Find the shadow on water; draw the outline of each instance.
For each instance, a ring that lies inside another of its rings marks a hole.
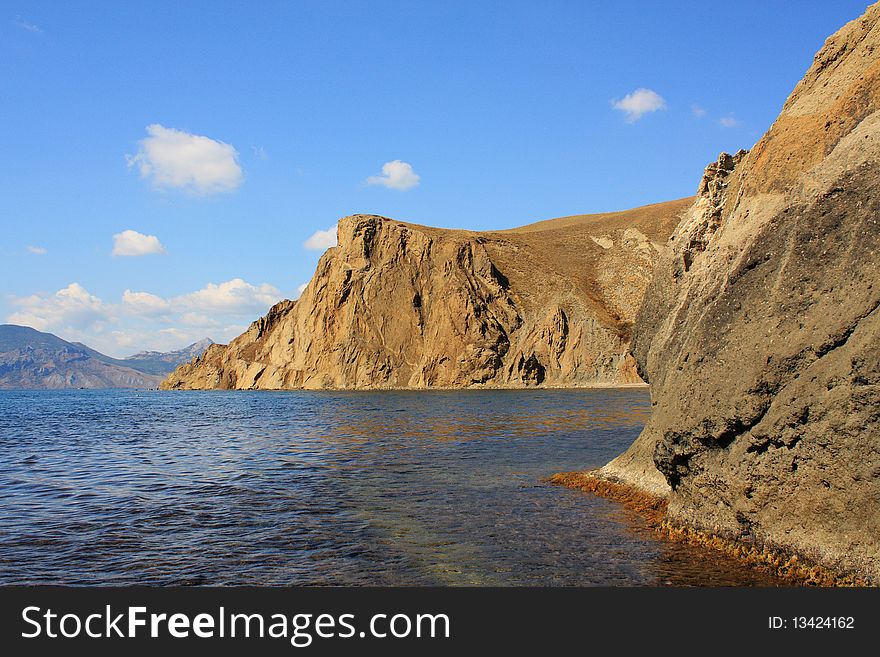
[[[651,412],[645,389],[599,390],[383,392],[206,392],[172,393],[117,391],[0,391],[0,583],[131,584],[508,585],[774,585],[778,582],[705,550],[659,540],[634,516],[611,501],[542,483],[549,473],[597,467],[629,446]]]

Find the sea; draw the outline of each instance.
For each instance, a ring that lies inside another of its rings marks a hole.
[[[706,549],[662,540],[635,513],[610,500],[548,484],[546,478],[556,472],[594,469],[628,448],[648,419],[651,401],[645,388],[620,389],[349,392],[297,391],[132,391],[128,390],[0,391],[0,584],[126,585],[585,586],[777,586],[776,579]]]

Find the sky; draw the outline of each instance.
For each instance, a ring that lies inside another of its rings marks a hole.
[[[334,243],[338,217],[371,212],[419,224],[477,230],[508,228],[558,216],[618,210],[692,195],[705,167],[719,152],[751,147],[766,130],[828,36],[867,8],[865,1],[618,2],[357,2],[169,2],[0,1],[0,321],[28,325],[120,357],[145,349],[173,350],[207,336],[226,343],[281,298],[295,298],[310,279],[321,253]]]

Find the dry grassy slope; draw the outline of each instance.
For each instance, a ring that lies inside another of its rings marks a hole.
[[[178,368],[162,385],[167,388],[364,388],[501,386],[561,386],[639,382],[627,349],[634,316],[659,254],[690,198],[621,212],[560,218],[506,231],[480,232],[431,228],[369,215],[350,216],[339,221],[339,245],[323,255],[313,278],[298,302],[283,301],[228,346],[212,346],[201,359]]]
[[[766,134],[750,152],[724,157],[707,169],[698,197],[672,236],[670,253],[659,263],[635,323],[633,350],[641,372],[650,380],[655,407],[650,421],[631,449],[603,468],[604,475],[655,493],[669,494],[669,517],[675,523],[804,555],[829,567],[880,582],[880,206],[880,4],[830,37]]]
[[[511,230],[486,234],[507,241],[529,255],[521,260],[513,249],[497,249],[492,252],[493,258],[516,284],[522,295],[539,306],[549,290],[564,281],[577,289],[583,301],[607,324],[618,326],[621,333],[628,336],[656,259],[681,217],[694,199],[687,198],[618,212],[572,216],[542,221]],[[554,278],[541,276],[545,272],[554,272]]]

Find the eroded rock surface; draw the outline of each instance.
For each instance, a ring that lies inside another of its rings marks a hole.
[[[880,9],[877,5],[830,37],[768,132],[750,152],[723,156],[706,170],[697,199],[671,238],[671,251],[661,260],[638,315],[632,347],[641,375],[651,382],[655,408],[647,427],[629,451],[603,468],[605,475],[669,497],[669,517],[673,522],[802,554],[826,566],[880,581],[880,193]]]

